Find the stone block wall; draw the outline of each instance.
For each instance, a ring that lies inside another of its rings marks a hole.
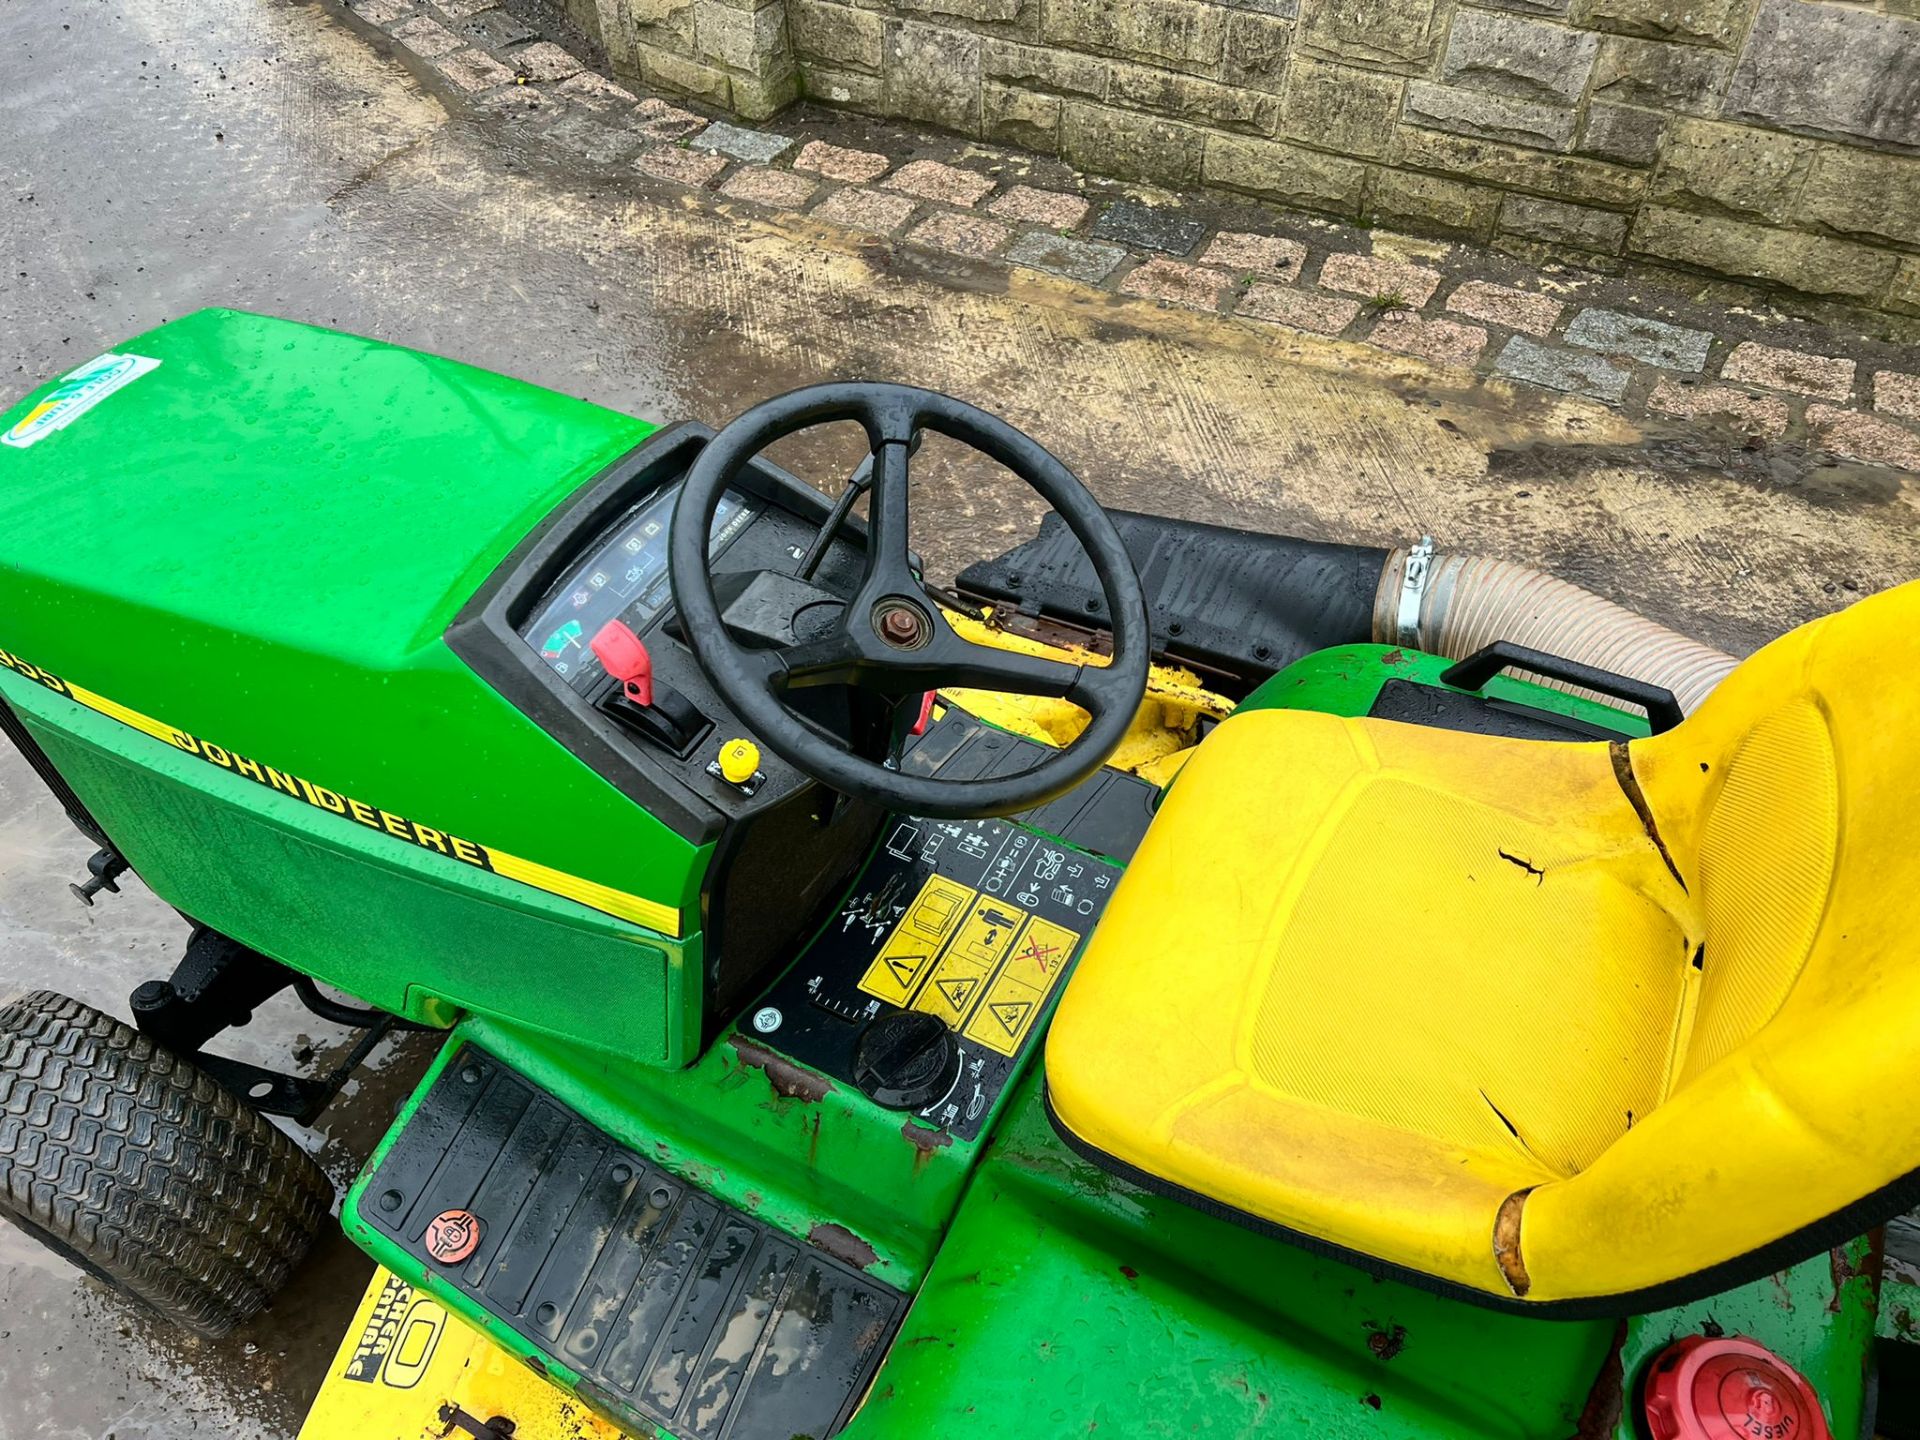
[[[644,86],[698,99],[753,120],[765,119],[801,96],[801,75],[788,40],[789,16],[783,0],[560,0],[569,18],[599,40],[618,76]]]
[[[573,0],[596,5],[616,67],[760,119],[793,95],[1059,155],[1091,172],[1182,188],[1206,187],[1367,223],[1489,241],[1507,238],[1597,254],[1630,256],[1920,314],[1920,0],[1881,0],[1877,8],[1818,0]]]

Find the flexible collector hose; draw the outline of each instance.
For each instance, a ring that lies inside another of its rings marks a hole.
[[[1450,658],[1465,658],[1492,642],[1505,640],[1665,687],[1690,714],[1737,663],[1734,657],[1701,644],[1587,590],[1528,566],[1494,559],[1434,553],[1429,540],[1390,551],[1373,606],[1373,637],[1376,643],[1401,645]],[[1542,681],[1578,693],[1577,687]]]

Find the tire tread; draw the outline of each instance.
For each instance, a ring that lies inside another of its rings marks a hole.
[[[217,1338],[264,1310],[317,1238],[333,1207],[333,1183],[291,1138],[191,1064],[123,1022],[54,992],[36,990],[0,1008],[0,1211],[100,1277],[203,1336]]]

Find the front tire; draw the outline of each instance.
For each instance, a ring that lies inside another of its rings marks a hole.
[[[217,1339],[264,1310],[312,1245],[331,1211],[334,1188],[322,1170],[289,1137],[194,1066],[113,1017],[51,991],[36,991],[0,1008],[0,1215],[107,1284],[203,1336]]]

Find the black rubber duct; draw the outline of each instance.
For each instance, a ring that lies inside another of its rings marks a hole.
[[[1115,510],[1110,514],[1133,558],[1147,595],[1155,654],[1193,666],[1210,684],[1239,695],[1290,662],[1327,646],[1370,641],[1375,598],[1389,554],[1383,547],[1350,546],[1242,531]],[[969,567],[958,576],[958,588],[967,597],[1074,627],[1106,629],[1099,588],[1080,547],[1055,516],[1048,515],[1036,536],[998,557]]]

